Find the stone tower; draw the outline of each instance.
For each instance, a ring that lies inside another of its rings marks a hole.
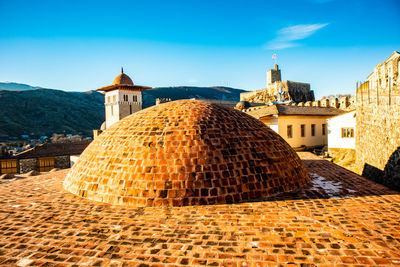
[[[277,81],[281,81],[281,71],[278,66],[279,65],[275,64],[274,69],[267,70],[267,87],[273,83]]]
[[[142,109],[142,105],[143,101],[142,96],[142,91],[145,90],[150,89],[150,87],[140,86],[134,85],[134,84],[129,76],[123,73],[123,69],[121,69],[121,73],[116,77],[111,85],[97,89],[96,91],[100,91],[104,92],[105,96],[105,124],[102,125],[102,130],[108,129],[111,125],[129,115]]]

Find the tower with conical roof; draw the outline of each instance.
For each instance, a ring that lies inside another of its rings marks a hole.
[[[113,81],[112,85],[106,86],[95,90],[104,92],[105,96],[105,122],[102,126],[102,131],[111,126],[111,125],[125,117],[142,109],[143,98],[142,97],[142,90],[152,89],[149,87],[134,85],[134,84],[129,76],[124,73],[123,68],[121,68],[121,73]]]

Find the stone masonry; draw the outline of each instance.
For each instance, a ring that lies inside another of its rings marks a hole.
[[[400,179],[392,179],[399,174],[400,161],[399,157],[400,137],[400,79],[399,75],[400,55],[398,52],[394,52],[387,60],[376,66],[374,72],[368,76],[368,81],[364,83],[358,88],[356,97],[357,103],[357,109],[356,125],[357,129],[356,142],[356,148],[357,166],[363,171],[363,175],[398,190],[400,189]]]
[[[267,103],[271,101],[278,101],[278,95],[282,89],[281,95],[283,99],[279,99],[286,101],[290,100],[296,102],[296,103],[301,102],[314,101],[314,92],[310,88],[310,84],[306,83],[296,82],[287,80],[283,81],[281,79],[281,71],[276,64],[274,68],[275,69],[267,70],[267,87],[263,89],[249,92],[241,93],[240,98],[241,101],[246,101],[254,103]]]
[[[54,167],[57,168],[61,169],[70,168],[70,156],[68,155],[64,155],[66,156],[56,156],[54,160]]]
[[[37,158],[29,158],[27,159],[20,159],[19,162],[19,173],[26,173],[33,170],[38,170],[37,163]]]

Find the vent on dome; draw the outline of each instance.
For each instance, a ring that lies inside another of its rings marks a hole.
[[[64,182],[64,189],[85,198],[102,202],[132,206],[172,206],[233,203],[257,199],[278,193],[297,189],[308,182],[309,178],[303,164],[293,149],[278,135],[258,120],[242,112],[221,105],[195,100],[180,100],[151,107],[133,114],[119,121],[105,131],[90,144],[70,171]]]

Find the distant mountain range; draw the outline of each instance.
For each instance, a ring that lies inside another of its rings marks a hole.
[[[25,84],[13,83],[0,83],[0,140],[4,140],[10,137],[17,137],[24,134],[28,134],[36,136],[49,135],[53,133],[61,133],[82,134],[86,136],[91,136],[93,129],[98,129],[104,120],[104,95],[96,91],[80,92],[72,92],[53,89],[46,89]],[[171,98],[172,100],[194,98],[201,98],[240,101],[240,92],[245,92],[245,90],[237,89],[226,87],[191,87],[182,86],[178,87],[162,87],[150,89],[143,92],[143,108],[154,105],[156,98]]]
[[[22,90],[27,90],[40,89],[41,87],[30,86],[30,85],[18,83],[10,82],[8,83],[0,82],[0,90],[9,90],[13,91]]]

